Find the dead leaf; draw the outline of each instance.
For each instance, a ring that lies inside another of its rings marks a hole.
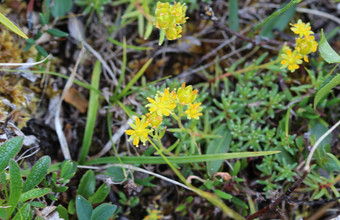
[[[88,101],[74,88],[70,88],[66,95],[64,101],[70,104],[79,110],[79,112],[84,113],[86,112],[88,105]]]

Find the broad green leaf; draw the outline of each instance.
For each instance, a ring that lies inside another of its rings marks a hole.
[[[94,193],[95,187],[95,176],[93,171],[92,170],[88,170],[85,174],[81,179],[78,187],[77,194],[80,195],[81,195],[87,199],[88,198]]]
[[[244,152],[234,153],[212,154],[199,155],[189,156],[178,156],[166,157],[172,163],[194,163],[211,161],[220,160],[231,159],[251,157],[255,157],[269,155],[273,154],[280,153],[280,151],[263,151],[259,152]],[[166,161],[162,157],[154,156],[143,156],[139,157],[129,156],[120,157],[124,164],[166,164]],[[86,162],[85,165],[89,165],[106,164],[111,163],[115,164],[120,163],[117,157],[101,157],[103,158],[94,159]]]
[[[274,18],[267,23],[263,26],[260,32],[260,35],[263,36],[270,38],[272,38],[274,37],[273,32],[274,30],[283,31],[287,26],[289,22],[294,15],[296,10],[296,5],[292,5],[288,10]]]
[[[104,201],[108,195],[110,191],[110,186],[105,185],[107,184],[102,184],[93,195],[89,197],[89,202],[90,200],[91,204],[95,204],[100,203]]]
[[[54,3],[52,7],[52,12],[53,16],[57,18],[57,17],[61,17],[63,16],[70,11],[72,7],[73,1],[67,0],[56,0],[58,1],[54,1]]]
[[[120,182],[125,180],[125,177],[123,168],[119,167],[109,167],[106,172],[105,174],[111,177],[112,177],[113,181],[116,182]]]
[[[316,93],[314,100],[314,109],[316,108],[318,104],[322,99],[323,98],[335,87],[339,85],[340,85],[340,74],[335,75],[337,76],[331,76],[324,81],[328,82],[320,88]]]
[[[51,189],[47,188],[36,188],[32,189],[22,194],[21,193],[20,200],[22,202],[24,202],[28,200],[41,197],[51,192]]]
[[[15,216],[12,220],[24,220],[29,219],[30,214],[31,210],[31,208],[29,204],[30,203],[27,203],[25,204],[20,208]]]
[[[2,23],[5,27],[9,29],[18,35],[26,39],[28,38],[21,30],[8,19],[5,15],[0,12],[0,23]]]
[[[66,220],[70,219],[68,217],[68,212],[66,208],[61,205],[58,205],[56,209],[56,210],[59,214],[59,217],[62,219]]]
[[[230,130],[224,125],[220,127],[214,132],[214,133],[220,136],[222,138],[216,138],[209,142],[207,149],[207,154],[213,154],[226,153],[229,149],[231,141],[231,137]],[[223,162],[223,160],[217,160],[213,161],[207,162],[207,170],[210,176],[211,176],[219,170]]]
[[[31,171],[28,175],[24,184],[23,188],[23,192],[26,192],[32,189],[38,185],[44,178],[47,173],[51,160],[49,156],[44,156],[38,161],[37,161],[35,165],[32,167]]]
[[[0,146],[0,169],[1,171],[5,169],[7,167],[10,160],[12,158],[20,151],[23,141],[23,137],[16,137],[6,141],[3,145]]]
[[[76,198],[76,209],[78,217],[78,219],[85,220],[90,220],[92,215],[92,207],[91,203],[86,200],[86,199],[79,195],[77,195]]]
[[[92,220],[106,220],[110,218],[114,213],[117,207],[116,205],[113,205],[105,203],[100,205],[93,211],[93,213],[91,219]]]
[[[332,48],[327,41],[327,40],[323,32],[323,30],[321,30],[321,38],[319,44],[319,51],[323,59],[328,63],[340,63],[340,57]]]
[[[8,220],[11,216],[19,201],[20,196],[21,196],[23,184],[22,185],[22,180],[20,172],[20,169],[17,163],[13,160],[11,160],[10,163],[9,167],[10,179],[10,194],[8,202],[8,205],[12,207],[7,208],[7,218]]]
[[[67,37],[68,35],[69,34],[58,29],[52,28],[47,30],[46,31],[46,32],[56,37]]]
[[[99,94],[91,90],[90,93],[89,103],[88,107],[86,125],[85,130],[81,152],[80,159],[80,163],[83,163],[88,155],[89,149],[91,145],[93,132],[94,130],[98,108],[99,98]],[[99,89],[100,76],[101,72],[101,64],[99,60],[97,60],[94,67],[92,74],[91,82],[91,86],[94,88]],[[84,197],[87,198],[89,197]]]

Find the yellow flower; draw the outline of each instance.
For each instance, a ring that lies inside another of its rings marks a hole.
[[[282,59],[281,64],[282,64],[281,68],[286,68],[287,66],[289,70],[293,72],[295,70],[299,68],[299,64],[303,63],[302,62],[302,56],[295,50],[292,52],[290,48],[289,49],[288,47],[284,49],[285,51],[286,52],[281,55]]]
[[[156,19],[155,26],[159,29],[166,29],[173,26],[174,25],[176,25],[176,20],[174,16],[172,15],[171,10],[171,5],[167,2],[168,3],[164,3],[158,2],[157,5],[155,13],[156,17]]]
[[[170,8],[171,12],[171,14],[175,17],[176,23],[177,24],[182,24],[186,22],[186,19],[188,19],[188,17],[185,17],[185,13],[187,8],[184,3],[183,5],[182,3],[182,5],[179,3],[174,2],[174,3],[173,7]]]
[[[165,36],[168,38],[166,39],[173,40],[177,39],[183,36],[181,34],[182,30],[182,27],[177,25],[172,26],[174,27],[170,27],[166,29],[165,30]]]
[[[310,24],[308,22],[307,24],[301,21],[301,19],[300,18],[296,24],[289,24],[292,26],[291,29],[294,33],[299,35],[300,37],[304,36],[308,36],[315,33],[312,31],[311,30]]]
[[[164,29],[166,37],[170,40],[174,40],[181,37],[182,28],[180,24],[181,24],[185,23],[187,18],[189,17],[185,17],[185,13],[187,8],[184,4],[176,3],[175,1],[174,5],[170,5],[168,2],[164,3],[158,2],[156,8],[155,15],[156,19],[155,24],[156,28],[160,29]]]
[[[145,220],[155,220],[162,219],[163,216],[161,211],[157,210],[152,210],[152,211],[149,209],[147,209],[147,211],[149,215],[146,216],[142,219]]]
[[[184,82],[181,87],[181,88],[178,89],[177,94],[178,99],[180,104],[185,105],[191,104],[195,99],[197,95],[198,91],[197,90],[193,90],[193,87],[191,85],[187,86],[186,87]]]
[[[314,40],[314,36],[305,36],[304,38],[300,38],[300,37],[296,39],[296,43],[295,50],[303,57],[305,62],[308,62],[308,58],[307,55],[311,53],[316,51],[317,49],[318,43]]]
[[[132,129],[128,130],[124,130],[126,134],[131,136],[129,140],[133,140],[133,146],[134,144],[137,148],[139,143],[141,141],[142,141],[144,146],[146,144],[148,134],[152,131],[150,129],[146,129],[146,126],[147,128],[149,124],[150,123],[146,122],[145,116],[142,116],[142,120],[140,120],[137,116],[135,120],[135,124],[129,123]]]
[[[173,114],[173,110],[176,106],[176,93],[174,92],[169,93],[169,88],[168,88],[163,91],[165,92],[160,94],[162,95],[160,97],[158,93],[155,98],[156,99],[148,98],[150,97],[147,98],[150,103],[145,106],[150,108],[149,109],[150,113],[156,112],[155,113],[160,116],[166,115],[164,116],[169,116],[172,112]]]
[[[148,113],[146,114],[147,118],[147,122],[150,123],[153,128],[155,128],[159,126],[162,122],[163,118],[162,116],[156,114],[156,112],[152,112],[154,113]]]
[[[202,116],[202,113],[199,112],[201,112],[203,108],[199,106],[202,104],[200,103],[193,103],[195,104],[190,104],[188,105],[188,109],[184,112],[187,114],[187,118],[189,119],[193,118],[194,119],[199,119],[199,116]]]

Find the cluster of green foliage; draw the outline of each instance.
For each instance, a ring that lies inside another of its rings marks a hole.
[[[318,111],[331,112],[337,109],[340,99],[334,95],[333,88],[339,85],[340,75],[326,70],[325,63],[340,63],[340,57],[328,44],[322,32],[319,51],[324,61],[311,59],[313,69],[306,69],[310,81],[297,86],[291,82],[291,75],[280,68],[279,59],[266,63],[269,58],[266,53],[251,63],[246,63],[244,58],[225,71],[233,73],[234,81],[221,77],[223,70],[216,64],[215,84],[202,83],[197,85],[200,90],[199,101],[204,103],[204,116],[199,120],[183,121],[184,129],[178,128],[174,120],[165,120],[162,126],[165,130],[159,136],[159,143],[167,130],[177,140],[165,149],[155,145],[143,150],[140,157],[119,156],[113,143],[113,149],[116,156],[87,160],[92,141],[97,114],[101,99],[99,86],[101,69],[99,61],[95,64],[90,85],[79,84],[90,89],[89,106],[79,162],[66,161],[50,166],[51,160],[47,155],[43,157],[30,169],[21,169],[14,159],[21,149],[23,138],[17,137],[9,140],[0,146],[0,192],[2,196],[0,202],[7,209],[0,209],[0,219],[42,219],[34,215],[34,208],[47,208],[47,201],[57,201],[60,193],[67,192],[70,180],[78,171],[78,163],[82,165],[111,164],[135,164],[168,164],[189,189],[195,192],[210,191],[214,196],[201,195],[213,203],[218,205],[229,215],[235,215],[218,201],[229,201],[238,212],[245,216],[254,211],[252,200],[236,193],[232,194],[221,190],[225,184],[232,183],[235,190],[244,186],[242,175],[249,164],[245,158],[264,155],[256,167],[261,173],[262,180],[257,180],[267,195],[290,182],[294,182],[298,176],[296,169],[300,161],[307,159],[306,146],[315,144],[316,140],[328,130],[328,124]],[[60,217],[66,219],[75,214],[81,219],[107,219],[118,215],[122,208],[105,202],[110,192],[110,186],[104,183],[97,187],[96,173],[89,169],[81,178],[76,193],[76,198],[69,201],[66,208],[60,203],[56,208]],[[123,48],[121,74],[116,88],[109,99],[109,106],[120,106],[128,116],[137,115],[133,105],[124,105],[121,100],[133,93],[139,94],[137,100],[145,106],[147,97],[154,97],[157,91],[164,90],[167,86],[171,89],[178,88],[182,82],[171,80],[159,87],[155,86],[156,82],[148,83],[142,77],[152,60],[148,60],[125,86],[124,81],[127,59],[126,48],[142,51],[151,49],[132,46],[109,38],[111,42]],[[312,194],[311,199],[340,197],[334,183],[340,176],[334,173],[340,169],[340,160],[331,153],[330,136],[321,143],[315,154],[315,162],[310,173],[304,182],[308,187],[301,189]],[[150,12],[155,6],[154,1],[144,1],[139,8],[133,0],[119,0],[112,5],[129,4],[121,21],[122,27],[138,20],[138,30],[140,37],[149,38],[153,27]],[[153,176],[142,179],[135,178],[132,172],[118,167],[108,167],[104,175],[116,184],[128,181],[147,187],[153,187]],[[67,1],[56,1],[51,5],[49,0],[44,0],[44,9],[40,16],[41,23],[47,27],[50,23],[51,12],[56,20],[71,10],[72,4]],[[84,8],[83,14],[103,15],[103,7],[111,1],[79,0],[75,3]],[[67,33],[55,28],[40,29],[34,38],[27,40],[27,48],[34,45],[41,55],[47,56],[47,52],[35,42],[45,32],[57,37],[66,37]],[[135,196],[128,197],[122,190],[118,195],[120,204],[124,207],[132,208],[140,205],[140,199]],[[182,215],[186,215],[194,200],[193,196],[188,196],[174,210]],[[198,175],[202,178],[195,188],[176,172],[179,166],[184,177]],[[293,131],[302,124],[308,125],[303,134]],[[107,114],[109,135],[112,136],[111,124],[111,113]],[[330,178],[320,177],[317,172],[321,169],[328,174]],[[234,70],[242,65],[244,71],[240,74]],[[11,24],[7,22],[7,27],[19,33]],[[279,80],[285,81],[285,87],[279,87]],[[135,86],[136,82],[142,78],[142,86]],[[331,98],[324,98],[329,93],[333,94]],[[315,89],[315,96],[309,91]],[[142,112],[147,112],[146,108],[142,107]],[[321,186],[329,186],[330,191]],[[289,122],[293,116],[295,122]],[[273,154],[280,150],[281,154]],[[328,113],[325,118],[331,118]]]

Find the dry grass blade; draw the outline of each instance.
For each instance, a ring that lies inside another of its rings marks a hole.
[[[67,160],[71,159],[71,157],[66,138],[63,132],[62,126],[59,119],[61,107],[62,102],[66,95],[68,91],[71,87],[75,78],[76,72],[76,71],[81,60],[85,53],[85,49],[83,46],[80,52],[75,66],[74,67],[70,77],[69,78],[64,88],[61,98],[58,103],[57,106],[55,114],[55,127],[57,134],[61,147],[64,158]]]

